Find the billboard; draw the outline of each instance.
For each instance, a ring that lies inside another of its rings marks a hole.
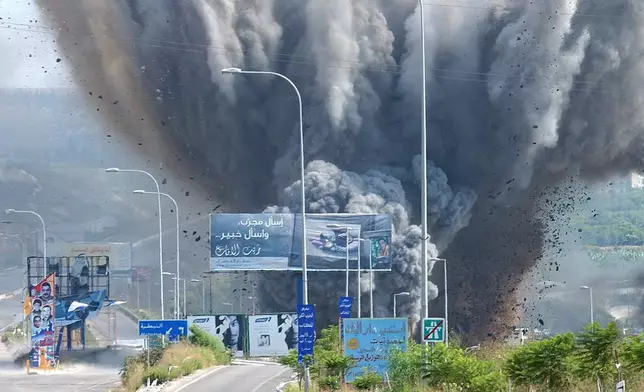
[[[345,318],[342,323],[344,354],[352,358],[355,364],[345,372],[345,378],[347,382],[351,382],[368,370],[374,371],[382,377],[388,368],[390,354],[393,349],[406,350],[408,335],[408,320],[403,318],[360,319],[351,318]]]
[[[54,274],[50,274],[47,278],[43,280],[36,285],[30,287],[28,301],[29,306],[25,306],[25,312],[29,316],[31,335],[31,343],[30,366],[43,368],[54,366],[55,362],[55,301],[55,278]]]
[[[299,271],[302,267],[302,227],[301,214],[211,214],[211,271],[256,270],[288,270]],[[307,268],[313,271],[345,271],[348,257],[350,270],[356,271],[360,259],[360,269],[367,270],[372,266],[373,270],[390,271],[392,261],[390,249],[392,234],[392,221],[390,216],[385,214],[306,214]]]
[[[249,356],[256,357],[285,356],[289,350],[297,350],[298,346],[298,325],[297,314],[285,313],[280,314],[249,316]]]
[[[187,318],[188,330],[188,335],[190,335],[190,327],[194,325],[206,332],[219,338],[227,349],[234,351],[237,357],[243,357],[245,349],[246,325],[246,315],[214,315],[212,316],[190,316]]]
[[[109,267],[111,272],[130,272],[132,264],[132,253],[131,244],[127,243],[56,243],[53,250],[55,255],[61,257],[96,256],[105,256],[109,257]]]

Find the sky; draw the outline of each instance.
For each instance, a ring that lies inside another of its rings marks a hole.
[[[58,53],[53,32],[46,24],[38,7],[33,2],[22,0],[0,0],[0,48],[2,60],[0,64],[0,88],[72,88],[73,84],[69,70],[65,67],[65,62]]]

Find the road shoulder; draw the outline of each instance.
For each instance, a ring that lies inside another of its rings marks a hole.
[[[218,371],[219,371],[229,366],[217,366],[204,369],[201,369],[190,375],[176,379],[158,386],[143,387],[138,390],[141,392],[155,392],[159,391],[170,392],[179,392],[185,389],[192,384],[210,376]]]

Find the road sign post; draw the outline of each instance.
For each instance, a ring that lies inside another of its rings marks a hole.
[[[444,342],[445,338],[444,328],[445,322],[445,318],[424,318],[423,321],[423,335],[422,333],[423,342],[434,343],[439,343]]]
[[[156,335],[169,336],[170,341],[177,341],[182,336],[187,336],[188,329],[187,324],[187,320],[139,320],[138,327],[139,335]]]
[[[625,381],[619,381],[616,385],[616,392],[626,392],[625,385]]]
[[[298,363],[302,363],[305,356],[309,355],[313,355],[313,351],[315,339],[315,310],[314,305],[310,304],[304,305],[297,305],[298,323]]]

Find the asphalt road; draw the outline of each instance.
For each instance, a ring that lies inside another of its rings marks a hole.
[[[76,368],[54,373],[44,374],[33,374],[27,375],[25,370],[21,369],[9,370],[0,370],[0,390],[4,392],[40,392],[46,390],[54,390],[57,392],[80,392],[84,391],[105,392],[112,390],[120,385],[120,382],[116,371],[100,371],[80,366]]]
[[[0,272],[0,329],[12,323],[18,318],[22,318],[22,301],[23,303],[22,292],[18,292],[23,287],[25,279],[24,271],[16,267],[12,267],[1,271]]]
[[[94,318],[87,321],[90,325],[90,329],[99,342],[101,346],[111,345],[115,341],[136,340],[141,338],[138,334],[138,325],[117,310],[116,306],[104,309]]]
[[[290,379],[292,372],[290,369],[274,364],[241,363],[219,369],[205,377],[197,379],[189,383],[184,384],[168,392],[202,392],[223,391],[246,392],[274,392],[279,384]]]

